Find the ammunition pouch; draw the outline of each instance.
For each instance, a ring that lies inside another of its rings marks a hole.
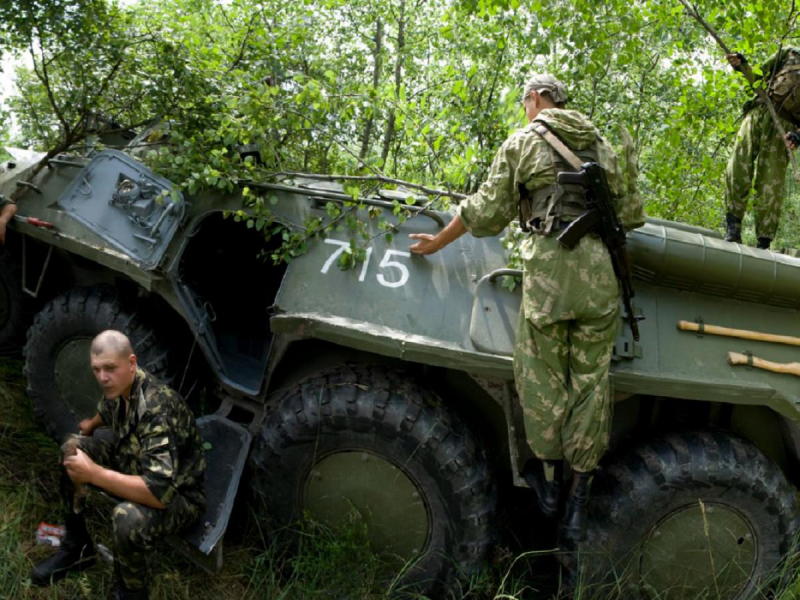
[[[562,228],[555,225],[573,220],[585,213],[587,209],[585,187],[581,185],[556,183],[530,191],[520,183],[520,225],[523,231],[548,236]],[[574,172],[574,170],[564,158],[550,147],[557,179],[560,172]],[[596,143],[588,148],[573,152],[581,162],[597,162]]]

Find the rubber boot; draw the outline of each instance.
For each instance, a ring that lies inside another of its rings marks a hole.
[[[742,242],[741,233],[741,229],[742,219],[737,217],[730,213],[726,213],[726,217],[727,231],[725,237],[725,241],[740,243]]]
[[[548,518],[554,517],[558,513],[559,505],[559,498],[561,486],[560,480],[556,483],[551,483],[546,480],[542,461],[537,459],[529,459],[526,464],[522,475],[529,487],[534,490],[540,510]]]
[[[771,244],[771,238],[763,237],[759,237],[757,240],[757,248],[760,249],[769,249]]]
[[[31,583],[38,586],[47,586],[63,578],[69,573],[75,571],[82,571],[93,566],[96,562],[95,550],[87,530],[83,514],[69,513],[66,520],[66,533],[59,549],[56,553],[36,564],[30,573]]]
[[[574,472],[571,487],[566,502],[562,525],[562,536],[567,546],[572,549],[577,543],[585,540],[585,532],[588,515],[588,507],[590,495],[590,487],[593,473]]]

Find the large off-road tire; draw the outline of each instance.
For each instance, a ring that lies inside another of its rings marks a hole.
[[[0,249],[0,351],[19,349],[24,341],[24,335],[31,322],[31,303],[32,299],[26,296],[22,289],[22,278],[21,267],[7,250]]]
[[[753,597],[754,590],[762,583],[780,579],[773,570],[790,549],[798,524],[796,499],[792,488],[779,468],[751,443],[726,432],[704,431],[669,435],[644,444],[611,462],[596,480],[584,553],[585,574],[610,576],[632,597],[661,599],[710,597],[742,600]]]
[[[445,410],[438,398],[396,372],[372,367],[344,366],[312,376],[287,392],[256,438],[251,456],[251,483],[263,515],[271,516],[273,525],[282,526],[296,521],[306,511],[318,521],[336,524],[356,512],[363,517],[369,527],[371,547],[407,569],[393,593],[401,595],[404,589],[431,594],[453,582],[456,574],[466,575],[484,566],[488,550],[494,539],[495,490],[484,452],[463,424]]]
[[[102,393],[92,374],[89,357],[90,343],[94,336],[106,329],[117,329],[129,336],[139,365],[167,384],[172,372],[168,347],[159,337],[158,333],[143,320],[132,305],[122,300],[112,287],[77,288],[53,299],[37,314],[29,331],[24,352],[28,391],[33,401],[36,414],[41,419],[49,434],[60,442],[67,433],[76,432],[79,420],[93,416]]]

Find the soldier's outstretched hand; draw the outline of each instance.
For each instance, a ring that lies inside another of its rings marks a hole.
[[[729,53],[731,54],[726,54],[726,58],[732,67],[737,70],[741,67],[742,63],[742,55],[738,53]]]
[[[796,150],[800,144],[800,134],[796,131],[790,131],[785,136],[785,142],[787,147],[792,151]]]
[[[441,249],[436,236],[429,234],[409,234],[410,239],[418,240],[417,242],[409,247],[409,251],[415,254],[424,255],[432,254]]]

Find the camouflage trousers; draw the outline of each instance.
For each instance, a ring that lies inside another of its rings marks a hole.
[[[608,377],[613,345],[619,321],[619,288],[607,250],[600,239],[589,234],[572,250],[567,250],[552,236],[534,236],[523,249],[527,251],[523,279],[523,301],[518,322],[514,358],[515,379],[523,413],[527,442],[537,457],[546,460],[567,460],[576,471],[586,472],[594,470],[608,447],[611,418],[611,406]]]
[[[175,495],[165,509],[156,509],[136,503],[115,498],[118,502],[112,512],[112,524],[115,547],[114,556],[114,567],[118,578],[128,590],[139,590],[147,587],[148,577],[148,559],[155,543],[171,534],[179,533],[200,518],[202,511],[179,495]],[[115,444],[113,440],[95,435],[87,437],[70,436],[62,446],[62,455],[69,455],[79,448],[98,464],[123,473],[114,459]],[[62,494],[67,510],[77,512],[82,511],[83,499],[64,470],[62,481]]]
[[[775,125],[766,107],[758,104],[746,114],[738,132],[735,144],[727,165],[725,185],[725,201],[726,211],[741,219],[746,214],[749,192],[753,187],[755,195],[753,202],[755,217],[756,236],[774,239],[777,233],[782,209],[786,170],[789,158],[784,141],[779,135]],[[794,129],[789,121],[782,120],[784,127],[788,132]]]

